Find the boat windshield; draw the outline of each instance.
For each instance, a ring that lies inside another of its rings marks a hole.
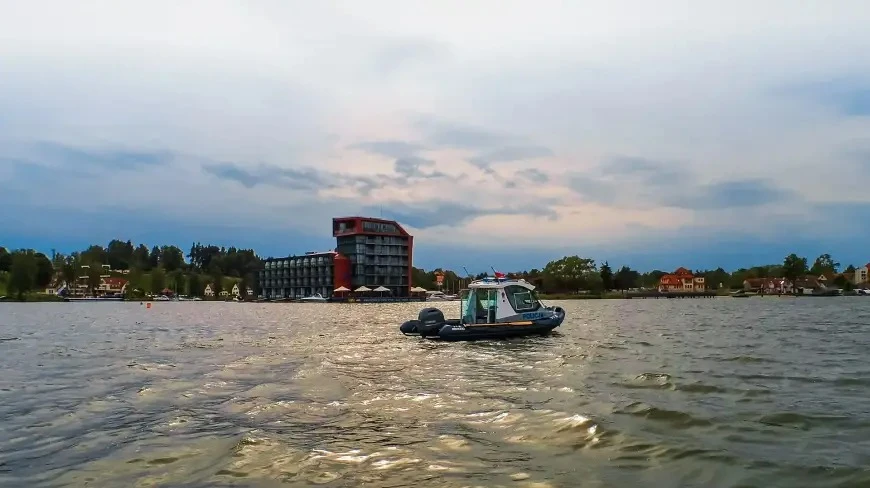
[[[494,289],[472,289],[461,291],[461,312],[462,322],[467,324],[486,323],[495,323],[496,317],[498,290]]]
[[[541,306],[536,291],[528,289],[524,287],[515,285],[510,285],[505,288],[505,293],[510,304],[517,313],[528,312],[538,310]]]

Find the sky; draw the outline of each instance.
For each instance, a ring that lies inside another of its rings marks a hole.
[[[827,251],[845,265],[870,262],[870,28],[870,7],[860,1],[561,1],[226,1],[0,1],[0,245],[69,251],[115,238],[187,248],[195,241],[254,248],[263,257],[334,248],[330,218],[354,214],[395,219],[415,236],[415,266],[472,270],[538,268],[566,254],[642,269],[739,267],[779,262],[792,251],[812,258]]]

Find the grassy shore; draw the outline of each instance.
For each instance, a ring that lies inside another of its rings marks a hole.
[[[49,295],[42,293],[29,293],[24,295],[23,300],[19,301],[17,295],[7,296],[3,301],[25,302],[34,303],[57,302],[63,302],[63,299],[54,295]],[[4,296],[5,290],[0,291],[0,296]]]

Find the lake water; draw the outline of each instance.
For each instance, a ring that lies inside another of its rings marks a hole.
[[[151,309],[136,303],[0,304],[0,486],[188,487],[223,486],[432,487],[495,486],[518,487],[867,487],[870,475],[870,299],[845,297],[678,300],[617,300],[561,302],[569,317],[552,337],[468,343],[437,343],[400,335],[397,325],[416,314],[422,304],[305,304],[155,303]]]

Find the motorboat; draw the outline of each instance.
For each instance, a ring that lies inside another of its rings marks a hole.
[[[459,297],[455,295],[446,294],[440,291],[426,291],[426,301],[454,301],[459,299]]]
[[[307,297],[305,297],[300,299],[301,302],[327,302],[328,300],[329,299],[323,297],[321,293],[316,293],[312,295]]]
[[[521,279],[485,278],[471,282],[460,294],[460,319],[445,319],[444,314],[440,309],[432,307],[425,308],[419,312],[417,320],[408,320],[399,327],[402,334],[426,338],[452,341],[461,340],[491,339],[533,335],[546,335],[563,323],[566,314],[563,308],[556,306],[546,306],[538,299],[535,286]]]

